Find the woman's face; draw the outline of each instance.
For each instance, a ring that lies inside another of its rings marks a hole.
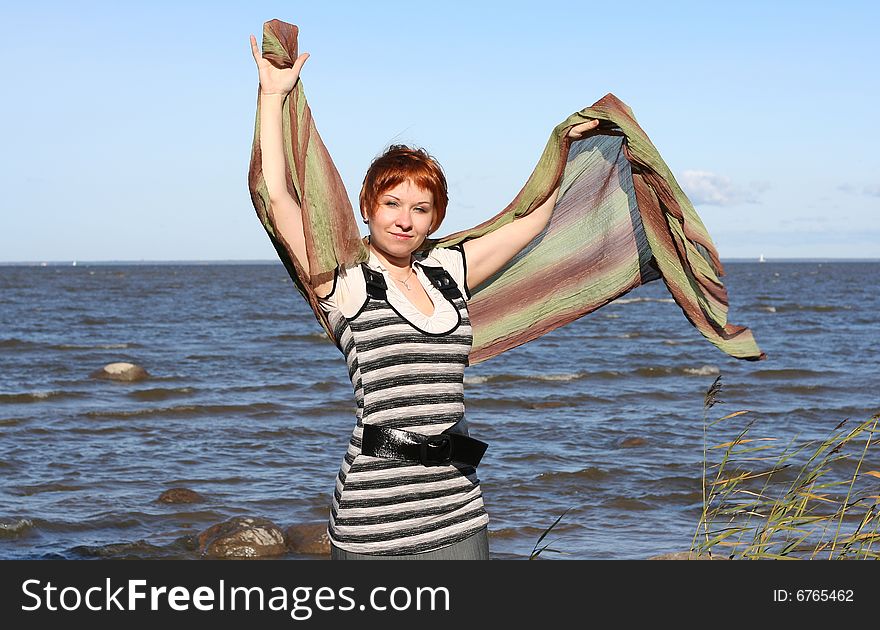
[[[410,181],[406,180],[400,184],[383,192],[378,199],[378,205],[369,221],[370,243],[393,257],[408,258],[410,254],[421,246],[427,236],[434,217],[433,193],[416,186]]]

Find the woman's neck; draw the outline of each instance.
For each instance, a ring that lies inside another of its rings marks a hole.
[[[399,275],[408,273],[412,263],[412,255],[410,254],[405,257],[398,257],[390,255],[377,248],[373,244],[369,244],[369,248],[386,268],[393,272],[395,272]]]

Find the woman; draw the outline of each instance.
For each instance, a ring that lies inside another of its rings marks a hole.
[[[463,372],[473,337],[466,305],[472,289],[494,274],[544,229],[556,202],[558,190],[530,214],[455,248],[422,250],[426,238],[437,230],[445,215],[448,198],[446,180],[438,163],[425,152],[396,144],[373,162],[365,177],[360,196],[360,214],[369,227],[369,261],[337,272],[333,279],[314,287],[348,364],[357,403],[357,422],[337,478],[328,528],[333,559],[488,559],[487,521],[476,468],[487,445],[469,436],[464,419]],[[277,230],[309,275],[301,209],[287,190],[282,135],[282,103],[294,86],[308,54],[301,54],[290,69],[280,69],[263,59],[252,34],[250,46],[259,71],[262,169]],[[568,135],[576,139],[599,123],[592,121],[573,127]]]

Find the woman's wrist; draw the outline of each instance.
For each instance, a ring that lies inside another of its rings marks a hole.
[[[284,98],[289,94],[285,92],[267,92],[261,89],[260,94],[261,97],[279,97]]]

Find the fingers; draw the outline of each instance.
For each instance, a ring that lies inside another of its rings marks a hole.
[[[587,132],[597,128],[599,124],[599,120],[594,120],[583,123],[581,123],[570,128],[568,136],[574,139],[579,139]]]
[[[259,66],[262,58],[259,48],[258,48],[255,36],[251,33],[250,40],[252,55]],[[304,53],[296,59],[292,68],[298,75],[305,62],[310,57],[309,53]]]
[[[293,65],[293,69],[298,76],[305,62],[309,57],[309,53],[304,53],[298,57],[295,61]]]
[[[250,36],[250,42],[253,56],[255,60],[258,64],[261,57],[257,44],[255,36],[252,33]]]

